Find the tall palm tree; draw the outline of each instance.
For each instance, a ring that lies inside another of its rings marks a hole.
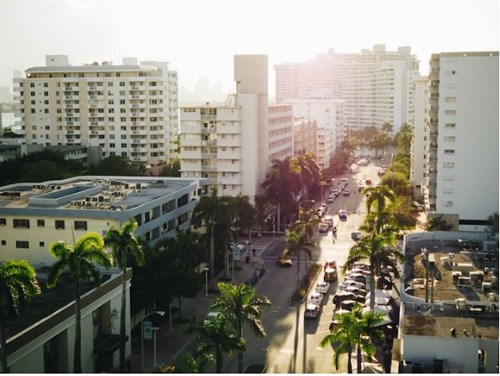
[[[321,219],[317,216],[313,209],[307,209],[299,208],[299,219],[292,225],[292,230],[298,233],[303,233],[306,237],[307,241],[311,241],[311,240],[315,233],[318,225],[321,223]]]
[[[373,310],[375,303],[375,293],[376,287],[375,280],[375,276],[380,274],[382,267],[386,266],[392,268],[395,278],[399,278],[398,263],[405,260],[405,255],[395,247],[396,239],[394,234],[388,232],[380,234],[372,233],[363,237],[350,249],[349,254],[344,266],[344,270],[351,269],[356,262],[368,259],[370,268],[370,309]]]
[[[246,347],[234,332],[234,328],[229,323],[223,313],[222,315],[207,323],[200,325],[197,329],[199,342],[193,356],[197,359],[201,358],[205,360],[207,359],[207,354],[213,351],[215,356],[216,373],[222,373],[223,363],[223,353],[231,355],[233,351],[240,349],[245,349]]]
[[[18,314],[21,305],[40,293],[40,288],[36,277],[36,273],[32,265],[27,260],[10,260],[0,264],[0,351],[1,373],[8,373],[6,342],[7,341],[4,322],[4,301],[9,303],[11,308]]]
[[[303,185],[306,190],[305,198],[308,199],[310,191],[315,187],[319,187],[320,182],[321,178],[321,171],[316,161],[316,158],[314,154],[310,152],[304,153],[299,153],[298,158],[298,163],[300,167],[300,171],[302,178]]]
[[[314,245],[307,239],[307,235],[304,233],[298,233],[292,230],[289,230],[286,235],[286,243],[285,254],[293,254],[297,255],[297,292],[300,292],[300,280],[301,258],[302,254],[304,254],[307,262],[307,256],[310,260],[312,257],[312,249]]]
[[[295,195],[300,191],[301,183],[300,169],[296,160],[292,160],[288,158],[284,160],[273,160],[272,165],[262,185],[265,191],[265,195],[270,203],[277,206],[278,214],[278,228],[280,231],[281,223],[281,212],[282,208],[293,207],[295,203]]]
[[[387,201],[394,202],[396,198],[394,194],[390,189],[390,188],[384,185],[378,186],[372,186],[367,188],[363,191],[366,197],[366,203],[368,214],[371,214],[375,205],[376,210],[375,231],[377,233],[381,233],[383,226],[383,216],[386,209]]]
[[[227,229],[224,232],[230,231],[230,224],[232,220],[231,211],[228,197],[217,197],[217,189],[213,189],[210,196],[203,196],[194,208],[191,221],[196,229],[204,225],[209,236],[209,254],[210,276],[210,283],[213,284],[215,273],[215,228],[217,224],[219,228]]]
[[[260,337],[265,337],[266,335],[262,320],[262,316],[263,310],[272,303],[265,297],[258,297],[254,288],[245,284],[234,285],[221,282],[218,285],[220,293],[212,307],[214,310],[223,312],[228,321],[232,323],[236,330],[236,334],[241,344],[245,345],[245,340],[243,336],[243,329],[244,323],[248,323],[254,334]],[[243,348],[238,349],[238,372],[243,374]]]
[[[106,233],[104,239],[105,245],[111,248],[113,257],[113,263],[121,269],[122,275],[122,291],[121,302],[120,325],[120,349],[119,368],[121,373],[124,373],[126,365],[125,363],[126,325],[126,306],[127,302],[126,295],[126,286],[127,282],[126,271],[129,257],[135,259],[138,266],[144,265],[144,254],[141,246],[141,242],[137,239],[134,233],[138,226],[134,218],[123,223],[121,227],[112,226]]]
[[[332,332],[323,338],[320,343],[321,348],[338,342],[339,346],[335,349],[333,358],[334,364],[338,371],[340,356],[346,353],[348,357],[348,361],[347,366],[349,374],[353,372],[351,359],[353,350],[357,347],[357,365],[359,374],[361,371],[361,361],[362,351],[371,356],[375,354],[375,347],[372,340],[376,339],[381,340],[383,335],[380,330],[375,327],[383,321],[383,317],[380,313],[372,312],[363,313],[362,309],[362,305],[358,304],[353,307],[351,312],[339,315],[338,313],[335,318],[337,322]]]
[[[50,271],[47,281],[47,287],[52,288],[56,286],[62,273],[68,269],[71,278],[75,284],[74,292],[75,304],[75,315],[76,319],[75,328],[74,361],[74,373],[82,373],[81,360],[81,326],[80,287],[82,282],[92,281],[96,287],[100,285],[100,273],[96,264],[100,264],[108,268],[111,266],[111,259],[105,250],[104,239],[97,233],[93,232],[89,232],[78,239],[74,245],[68,244],[62,241],[53,242],[49,247],[49,252],[58,259],[53,265]]]
[[[252,204],[251,204],[247,195],[238,194],[236,197],[231,197],[230,199],[232,212],[235,219],[234,223],[235,231],[234,229],[235,242],[237,241],[238,237],[239,230],[243,228],[249,231],[255,220],[256,211]]]

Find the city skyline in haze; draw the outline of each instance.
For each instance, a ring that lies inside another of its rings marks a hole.
[[[174,1],[144,0],[140,2],[128,0],[1,0],[0,5],[0,41],[3,51],[0,61],[0,86],[12,87],[13,72],[45,65],[45,55],[68,55],[70,64],[75,65],[106,61],[121,65],[123,57],[136,57],[140,61],[169,61],[169,68],[178,72],[179,86],[191,92],[200,79],[207,78],[212,86],[219,85],[224,92],[234,91],[233,72],[233,56],[237,54],[267,54],[269,61],[269,93],[274,94],[274,65],[279,64],[309,61],[333,48],[338,53],[358,53],[379,44],[385,44],[388,51],[395,51],[400,46],[409,46],[420,61],[420,72],[427,75],[429,58],[432,53],[467,51],[497,51],[499,43],[499,6],[497,0],[426,0],[412,1],[390,0],[368,0],[338,1],[334,0],[242,1],[216,0],[211,1],[193,0]]]

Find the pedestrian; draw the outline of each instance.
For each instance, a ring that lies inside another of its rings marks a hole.
[[[256,255],[256,249],[254,248],[253,247],[252,251],[254,258]]]

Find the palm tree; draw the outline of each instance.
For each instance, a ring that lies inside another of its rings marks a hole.
[[[235,243],[238,238],[239,229],[244,228],[249,231],[255,220],[256,213],[255,209],[249,201],[249,196],[239,194],[235,197],[230,197],[231,207],[232,211],[235,218],[234,224],[235,230],[234,229]]]
[[[320,183],[321,177],[321,172],[319,167],[316,161],[314,154],[310,152],[304,153],[299,153],[298,158],[298,163],[300,167],[300,173],[302,178],[303,186],[306,190],[305,199],[308,199],[310,191],[316,187],[318,189]]]
[[[121,227],[111,227],[106,233],[104,239],[105,245],[111,247],[114,264],[120,268],[122,273],[122,291],[121,302],[120,325],[120,355],[119,368],[121,373],[125,373],[125,368],[126,320],[126,306],[127,302],[126,295],[126,287],[127,281],[126,270],[129,257],[134,258],[138,266],[144,265],[144,255],[142,250],[141,243],[136,237],[134,233],[138,225],[134,218],[123,223]]]
[[[197,204],[192,213],[192,222],[195,228],[198,228],[204,225],[209,236],[209,252],[210,278],[211,284],[213,284],[215,273],[215,229],[216,225],[223,230],[225,238],[228,230],[230,232],[230,224],[232,219],[229,201],[228,197],[217,197],[217,189],[213,189],[211,196],[203,196]]]
[[[398,262],[405,261],[405,255],[395,247],[396,241],[394,234],[388,232],[380,234],[372,233],[363,237],[350,249],[349,254],[344,266],[344,270],[351,269],[356,262],[367,259],[369,260],[370,270],[370,309],[373,310],[375,303],[375,292],[376,288],[375,281],[375,276],[380,274],[382,267],[386,266],[392,268],[395,279],[400,277],[397,266]]]
[[[316,214],[313,209],[307,209],[299,208],[299,219],[292,225],[292,230],[298,233],[303,233],[306,237],[307,241],[311,241],[311,240],[314,235],[316,231],[317,226],[321,223],[321,221]]]
[[[357,369],[359,374],[361,371],[361,363],[362,351],[372,357],[375,352],[374,340],[382,340],[383,336],[382,331],[376,327],[383,321],[383,315],[372,311],[363,314],[361,303],[353,307],[351,312],[335,316],[337,323],[332,332],[323,338],[320,343],[321,348],[328,345],[332,345],[338,342],[340,344],[335,349],[333,359],[337,371],[339,368],[340,355],[347,353],[348,357],[348,374],[353,372],[351,360],[353,350],[357,346]]]
[[[254,288],[245,284],[234,285],[221,282],[217,285],[221,293],[220,293],[212,307],[214,310],[222,312],[224,316],[232,323],[236,330],[236,335],[240,344],[245,345],[245,341],[243,335],[243,327],[245,322],[249,324],[254,334],[260,337],[265,337],[266,335],[262,320],[262,316],[263,310],[272,303],[265,297],[257,297],[256,292]],[[244,347],[238,348],[238,372],[243,374],[243,353]]]
[[[312,250],[313,244],[307,239],[307,235],[304,233],[300,234],[292,230],[289,230],[286,235],[286,243],[285,254],[297,254],[297,293],[300,293],[300,273],[301,257],[304,252],[307,262],[307,257],[312,258]]]
[[[283,160],[273,160],[270,170],[267,174],[266,178],[262,185],[265,190],[265,195],[270,203],[277,206],[278,214],[278,231],[281,227],[281,212],[282,208],[290,208],[294,206],[295,202],[295,195],[299,192],[301,185],[300,169],[296,159],[292,160],[290,158]]]
[[[47,287],[52,288],[56,286],[62,273],[68,269],[71,278],[75,284],[74,292],[75,304],[75,315],[76,319],[75,328],[74,361],[74,373],[82,373],[81,360],[81,324],[80,289],[81,283],[91,280],[97,288],[100,284],[100,273],[95,263],[102,265],[108,268],[111,266],[111,260],[109,256],[105,251],[104,240],[98,233],[90,232],[78,239],[74,245],[67,244],[62,241],[52,243],[49,247],[49,252],[58,259],[53,265],[50,271],[47,281]]]
[[[385,213],[387,201],[394,202],[396,197],[392,191],[386,186],[382,185],[378,186],[372,186],[364,189],[364,193],[367,198],[366,203],[368,214],[372,214],[373,206],[377,207],[376,208],[375,232],[378,233],[382,232],[384,213]]]
[[[201,325],[197,329],[199,341],[196,349],[194,355],[196,359],[202,358],[203,360],[207,360],[207,354],[212,351],[215,353],[216,373],[222,373],[223,363],[223,353],[231,355],[233,351],[246,348],[234,332],[234,328],[229,324],[226,317],[223,314],[215,319]]]
[[[9,303],[11,308],[18,314],[21,305],[40,293],[40,289],[33,266],[27,260],[10,260],[0,264],[0,350],[1,370],[3,374],[8,372],[7,356],[6,341],[7,341],[4,322],[4,301]]]

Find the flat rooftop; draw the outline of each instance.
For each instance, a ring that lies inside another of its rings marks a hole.
[[[407,239],[405,252],[410,261],[405,266],[405,293],[421,299],[403,302],[404,311],[403,328],[404,334],[444,337],[450,337],[450,329],[455,328],[457,337],[477,337],[498,339],[499,324],[498,279],[498,243],[484,234],[477,236],[475,240],[465,240],[459,237],[460,233],[457,233],[457,238],[452,240],[413,238]],[[425,302],[426,294],[426,272],[429,277],[427,285],[427,303]],[[426,271],[427,260],[429,260],[429,266]],[[476,235],[466,234],[470,238]]]
[[[85,176],[65,180],[40,183],[21,183],[0,187],[0,213],[4,207],[8,209],[19,208],[39,208],[73,210],[127,210],[141,205],[189,186],[195,184],[196,179],[151,177],[115,177]]]

